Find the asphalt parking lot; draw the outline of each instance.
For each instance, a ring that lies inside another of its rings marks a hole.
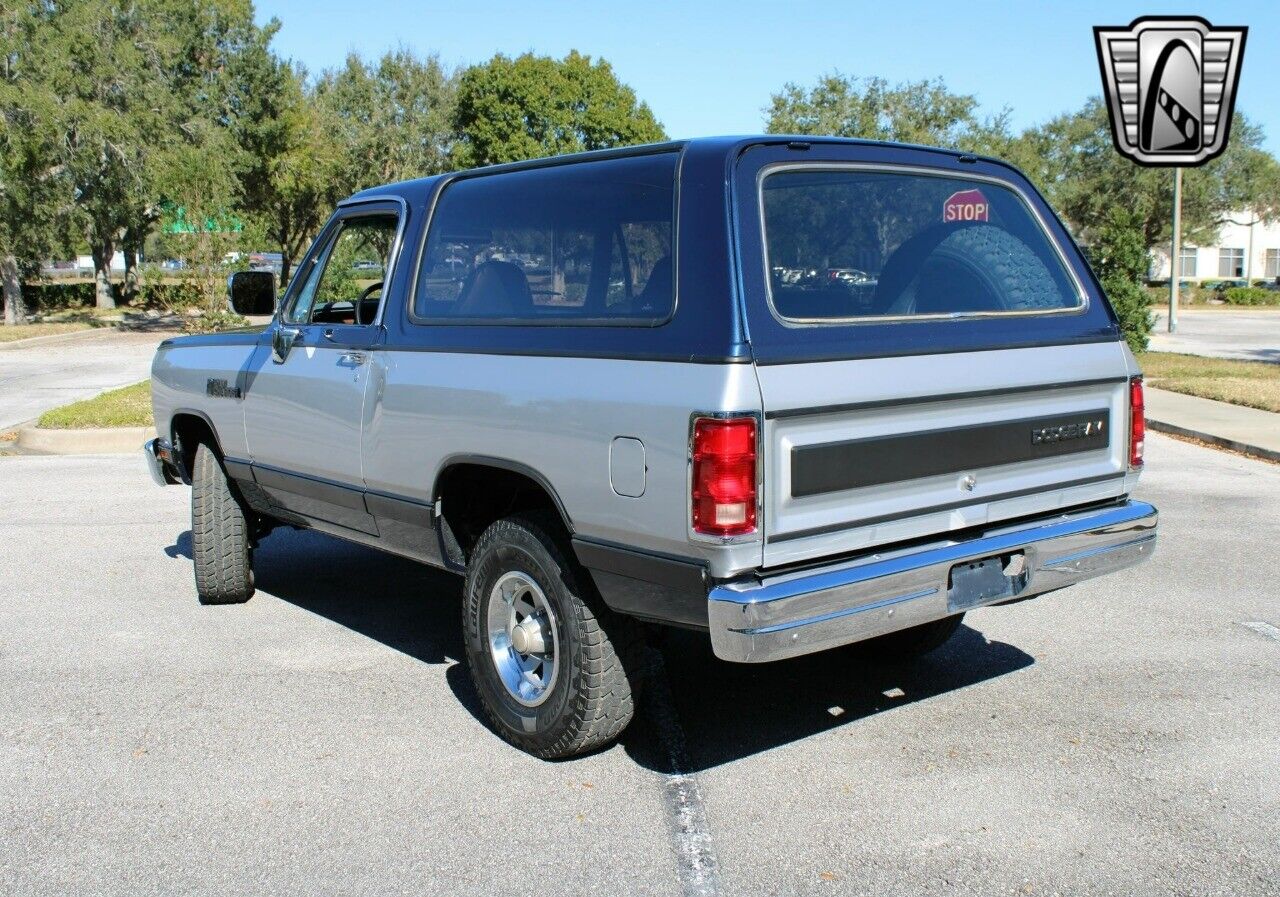
[[[131,385],[147,378],[157,345],[173,333],[104,329],[47,337],[0,345],[0,432],[34,419],[49,409],[93,396],[105,390]]]
[[[1167,333],[1167,312],[1158,306],[1153,308],[1154,323],[1150,346],[1152,350],[1256,361],[1280,362],[1280,312],[1268,309],[1252,310],[1220,309],[1180,309],[1178,315],[1178,331],[1172,334]]]
[[[546,764],[510,749],[486,729],[459,658],[458,585],[452,578],[322,536],[285,531],[271,535],[257,554],[258,595],[244,607],[200,608],[191,575],[187,489],[153,487],[137,457],[0,457],[0,895],[329,893],[496,894],[1280,894],[1280,592],[1275,571],[1280,528],[1280,467],[1153,436],[1141,496],[1162,509],[1160,549],[1148,565],[1027,603],[975,612],[945,649],[910,666],[878,667],[848,652],[753,668],[718,663],[695,635],[672,637],[642,713],[617,747],[577,760]]]

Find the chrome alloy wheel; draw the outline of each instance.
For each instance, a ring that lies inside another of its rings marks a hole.
[[[555,615],[542,589],[525,573],[514,571],[505,574],[494,584],[489,597],[487,620],[490,653],[499,678],[510,695],[524,706],[538,706],[547,698],[555,681],[558,667],[559,646]]]

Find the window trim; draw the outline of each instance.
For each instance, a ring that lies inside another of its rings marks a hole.
[[[365,328],[382,326],[393,280],[399,269],[399,262],[408,216],[408,205],[403,197],[389,195],[357,200],[348,199],[340,202],[313,242],[295,270],[276,315],[276,322],[282,326],[297,327],[323,326],[328,328]],[[327,323],[322,324],[289,322],[288,318],[314,266],[327,251],[333,240],[341,231],[334,228],[354,218],[374,217],[379,215],[395,215],[397,219],[396,229],[387,258],[387,270],[384,274],[383,287],[378,309],[372,322],[365,324]],[[396,206],[396,209],[387,208],[388,204]]]
[[[431,196],[418,244],[405,308],[408,322],[416,326],[461,326],[466,327],[503,326],[526,327],[602,327],[652,329],[666,325],[675,317],[679,302],[678,270],[681,179],[685,146],[674,147],[668,144],[656,144],[651,151],[635,152],[604,159],[568,160],[551,164],[493,170],[479,169],[444,175]],[[528,318],[428,317],[417,314],[416,307],[421,271],[438,205],[446,190],[455,183],[467,180],[499,177],[546,170],[568,168],[596,163],[606,164],[628,159],[674,154],[671,219],[672,303],[668,314],[661,318],[648,317],[562,318],[542,320]]]
[[[1246,267],[1246,250],[1242,247],[1220,246],[1218,254],[1218,277],[1232,279],[1244,278]],[[1228,264],[1232,270],[1227,273],[1223,273],[1223,266]],[[1237,260],[1239,264],[1239,273],[1230,273],[1235,271]]]
[[[1177,277],[1180,279],[1198,278],[1198,260],[1199,246],[1180,246],[1180,256],[1177,267]],[[1192,268],[1189,273],[1186,269],[1186,262],[1189,256]]]
[[[956,321],[989,318],[1033,317],[1076,315],[1087,313],[1091,302],[1090,296],[1043,217],[1026,192],[1015,182],[988,175],[939,169],[916,165],[896,165],[891,163],[831,162],[816,161],[776,163],[762,167],[757,175],[755,197],[761,244],[761,257],[767,306],[771,314],[781,326],[797,329],[818,326],[868,325],[903,322]],[[770,275],[769,251],[764,202],[764,182],[772,175],[792,170],[815,171],[862,171],[917,175],[952,180],[985,182],[1010,190],[1030,214],[1056,256],[1068,281],[1074,288],[1079,302],[1075,305],[1059,309],[950,312],[906,315],[854,316],[834,318],[793,318],[782,315],[775,306]]]

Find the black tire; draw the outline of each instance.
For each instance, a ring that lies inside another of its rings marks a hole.
[[[205,443],[196,448],[192,478],[192,542],[197,593],[201,604],[212,605],[244,603],[254,595],[254,580],[252,568],[251,523],[244,509],[233,492],[225,472],[215,452]]]
[[[964,613],[955,615],[857,643],[853,647],[878,661],[891,662],[910,660],[927,654],[939,648],[953,636],[963,621]]]
[[[594,750],[616,739],[633,718],[644,650],[639,627],[632,619],[612,613],[597,595],[587,574],[575,562],[557,519],[542,515],[520,515],[500,520],[486,529],[473,549],[468,563],[463,603],[463,627],[467,665],[486,714],[497,734],[515,746],[544,760],[567,757]],[[501,680],[489,642],[488,613],[493,590],[499,579],[513,572],[523,573],[535,582],[551,608],[557,640],[556,671],[541,703],[531,707],[518,702]]]
[[[977,279],[998,302],[1000,310],[1017,311],[1060,308],[1061,300],[1054,278],[1039,257],[1021,240],[1000,228],[989,224],[940,224],[920,232],[903,243],[888,259],[880,276],[873,304],[878,314],[921,312],[916,295],[921,279],[932,268],[945,264],[947,279],[954,279],[956,273]],[[967,310],[995,310],[979,308]]]
[[[977,225],[957,230],[938,245],[930,258],[947,259],[965,265],[977,276],[987,283],[990,289],[1002,300],[1005,310],[1015,311],[1060,308],[1062,300],[1053,277],[1044,264],[1024,242],[1000,228],[990,225]]]

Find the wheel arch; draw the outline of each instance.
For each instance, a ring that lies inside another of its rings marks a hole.
[[[573,521],[556,489],[545,475],[529,465],[507,458],[467,453],[455,453],[442,460],[435,476],[431,492],[432,500],[439,503],[447,559],[454,565],[462,565],[483,529],[496,520],[518,511],[545,509],[554,513],[570,537],[575,532]]]
[[[207,414],[196,409],[186,407],[175,409],[170,417],[168,429],[170,439],[175,449],[175,458],[180,466],[180,472],[185,482],[190,483],[196,449],[201,442],[207,442],[221,462],[223,458],[223,452],[216,427]]]

